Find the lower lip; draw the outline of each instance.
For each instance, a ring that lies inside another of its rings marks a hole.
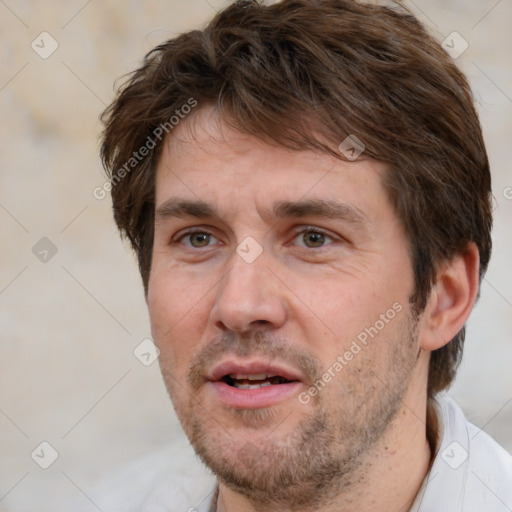
[[[297,394],[303,385],[301,382],[293,382],[273,385],[252,389],[240,389],[229,385],[222,381],[209,382],[215,393],[222,403],[226,406],[241,409],[254,409],[270,407],[280,402]]]

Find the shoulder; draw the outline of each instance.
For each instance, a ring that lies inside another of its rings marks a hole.
[[[508,510],[512,510],[512,456],[491,437],[486,432],[467,421],[467,426],[469,441],[468,477],[466,493],[468,501],[479,502],[485,502],[497,507],[501,504],[506,505]]]
[[[186,441],[166,446],[155,452],[135,460],[128,465],[103,477],[101,482],[93,488],[87,490],[88,500],[80,496],[70,502],[68,509],[80,512],[90,510],[91,501],[103,512],[189,512],[203,512],[209,510],[209,504],[216,487],[216,479],[199,461]]]
[[[437,408],[440,414],[442,430],[441,442],[433,467],[448,486],[445,490],[449,491],[449,482],[457,486],[452,488],[451,492],[458,497],[459,510],[465,512],[485,510],[491,512],[512,511],[512,456],[485,432],[468,421],[459,406],[450,397],[444,396],[437,399]]]

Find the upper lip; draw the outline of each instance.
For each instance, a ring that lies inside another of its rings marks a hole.
[[[243,361],[231,359],[217,363],[205,378],[210,381],[219,381],[225,376],[230,374],[249,375],[267,374],[273,376],[280,376],[290,381],[304,381],[304,375],[299,371],[278,363],[271,363],[260,360]]]

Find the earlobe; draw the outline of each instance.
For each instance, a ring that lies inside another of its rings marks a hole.
[[[436,350],[447,344],[459,331],[465,323],[471,312],[477,297],[479,284],[479,253],[476,245],[472,242],[468,246],[465,252],[457,255],[442,265],[438,273],[436,282],[432,289],[423,317],[423,325],[421,337],[421,349],[428,351]]]

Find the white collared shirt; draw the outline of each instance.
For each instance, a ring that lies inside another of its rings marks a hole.
[[[467,421],[461,409],[448,396],[439,396],[436,400],[439,428],[439,448],[430,471],[426,477],[409,512],[512,512],[512,456],[494,441],[490,436]],[[160,450],[158,455],[151,456],[135,464],[122,475],[113,486],[111,481],[106,492],[94,493],[95,502],[103,512],[210,512],[217,485],[216,478],[195,459],[190,447],[184,444]],[[178,461],[174,466],[182,469],[170,469],[169,461]],[[73,511],[80,512],[82,508],[73,506]]]
[[[462,411],[451,398],[445,396],[437,398],[436,402],[440,424],[440,446],[430,472],[426,476],[410,512],[512,512],[512,456],[483,431],[467,421]]]
[[[483,431],[467,421],[462,411],[452,399],[446,396],[439,396],[436,400],[440,432],[439,437],[440,442],[438,451],[431,468],[424,481],[409,512],[512,512],[512,456]],[[197,512],[209,512],[211,504],[211,500],[197,508]]]

